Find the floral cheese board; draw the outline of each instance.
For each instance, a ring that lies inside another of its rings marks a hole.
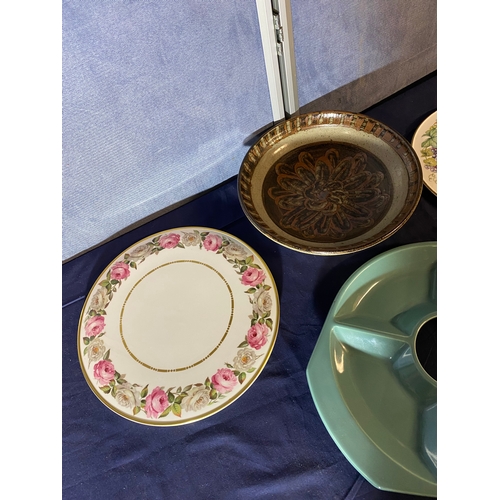
[[[437,111],[426,118],[417,129],[413,137],[412,145],[419,157],[422,170],[424,184],[433,194],[437,196]]]
[[[141,424],[156,426],[171,426],[189,423],[208,417],[231,404],[249,388],[262,371],[272,351],[277,335],[279,320],[279,299],[273,276],[262,258],[241,240],[223,231],[201,227],[182,227],[155,234],[138,242],[123,252],[103,271],[90,290],[81,313],[78,332],[78,354],[83,373],[91,389],[101,402],[120,416]]]

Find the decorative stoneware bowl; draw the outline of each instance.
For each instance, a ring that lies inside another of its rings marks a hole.
[[[360,114],[337,111],[325,111],[301,115],[283,122],[268,131],[247,153],[240,168],[238,183],[240,201],[246,215],[255,227],[272,240],[289,248],[306,253],[332,255],[354,252],[376,245],[398,231],[412,215],[420,199],[423,183],[419,159],[409,142],[398,133],[376,120]]]

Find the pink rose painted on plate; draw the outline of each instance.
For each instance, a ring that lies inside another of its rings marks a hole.
[[[102,386],[108,385],[110,381],[114,379],[115,371],[114,365],[111,361],[107,360],[102,360],[94,365],[94,377]]]
[[[222,245],[222,238],[218,235],[214,234],[210,233],[212,234],[207,235],[203,242],[203,245],[206,250],[211,251],[217,251]]]
[[[157,387],[146,397],[145,408],[146,415],[150,418],[158,418],[165,409],[169,406],[168,397],[164,390],[159,387]]]
[[[264,346],[267,342],[268,327],[264,324],[257,323],[251,327],[248,331],[246,336],[249,346],[257,350]]]
[[[215,389],[222,394],[229,392],[236,386],[238,382],[237,378],[231,369],[227,368],[221,368],[212,376],[211,381]]]
[[[130,275],[130,269],[128,264],[124,262],[118,262],[113,265],[110,271],[110,275],[111,279],[120,280],[128,278]]]
[[[96,336],[100,334],[104,330],[105,326],[105,322],[103,316],[96,315],[91,317],[88,321],[85,326],[85,335],[88,337]]]
[[[161,247],[165,249],[169,249],[173,248],[177,246],[181,238],[179,234],[174,233],[170,233],[165,235],[161,236],[158,242]]]
[[[250,267],[243,273],[241,281],[243,285],[250,286],[256,286],[264,281],[266,277],[264,272],[262,270]]]

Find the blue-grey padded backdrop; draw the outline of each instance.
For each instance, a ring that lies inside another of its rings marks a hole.
[[[336,92],[335,109],[361,111],[437,69],[437,0],[291,0],[299,106],[303,106],[337,89],[346,87],[343,92]],[[322,106],[328,105],[328,100],[321,100]]]
[[[173,204],[213,186],[236,174],[248,147],[245,140],[258,130],[273,122],[255,1],[234,0],[185,0],[181,2],[158,0],[63,0],[63,206],[63,260],[89,249],[130,225]]]
[[[256,132],[272,124],[272,114],[255,0],[185,0],[181,2],[158,0],[63,0],[63,261],[85,251],[137,222],[223,181],[236,174]],[[299,103],[302,107],[326,96],[322,107],[361,111],[436,69],[436,0],[291,0]],[[336,91],[336,99],[328,99]]]

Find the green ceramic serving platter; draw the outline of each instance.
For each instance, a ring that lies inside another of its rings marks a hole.
[[[335,298],[321,332],[307,368],[307,377],[312,396],[320,416],[335,443],[350,462],[369,482],[379,489],[423,496],[437,496],[437,381],[427,373],[417,357],[417,336],[425,323],[437,317],[437,242],[423,242],[399,247],[381,254],[360,267],[345,283]]]

